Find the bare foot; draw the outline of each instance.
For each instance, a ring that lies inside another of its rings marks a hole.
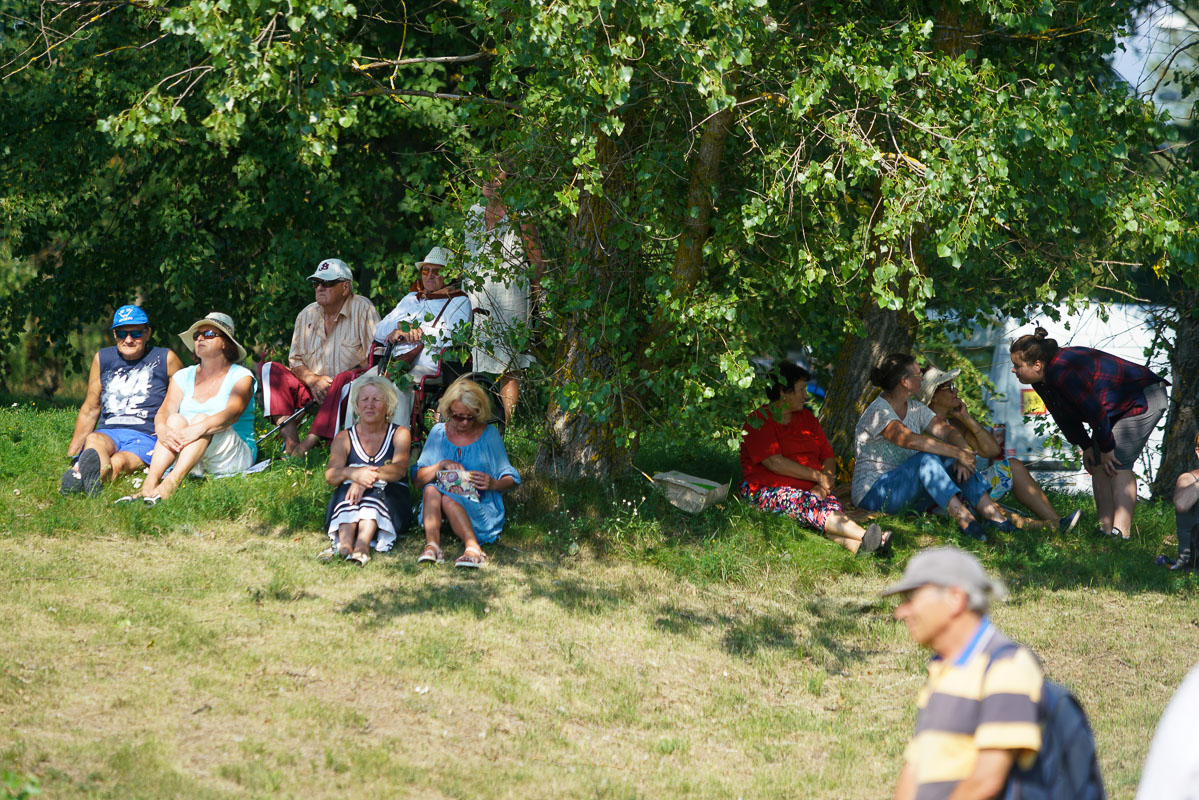
[[[298,458],[303,457],[307,452],[321,443],[321,438],[315,435],[309,434],[290,452],[290,456]]]
[[[153,492],[162,499],[167,499],[177,490],[178,486],[177,482],[168,476],[159,483]]]

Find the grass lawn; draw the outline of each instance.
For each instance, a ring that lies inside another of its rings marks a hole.
[[[416,568],[420,539],[412,535],[364,569],[316,563],[325,500],[321,456],[256,476],[187,484],[174,499],[153,509],[111,505],[130,485],[108,487],[98,499],[61,498],[56,492],[74,410],[24,405],[0,412],[0,770],[37,778],[46,797],[63,798],[574,797],[888,798],[911,726],[925,658],[877,595],[918,547],[957,540],[944,519],[890,519],[900,538],[892,560],[856,559],[830,542],[735,501],[689,518],[631,481],[608,496],[591,489],[559,491],[530,480],[509,499],[509,524],[488,568],[474,575],[445,567]],[[1198,581],[1153,567],[1153,555],[1173,551],[1172,511],[1147,504],[1138,509],[1135,541],[1126,546],[1089,537],[1095,514],[1087,498],[1055,497],[1061,508],[1082,503],[1088,514],[1074,535],[1014,534],[988,546],[968,545],[1012,588],[1012,598],[992,614],[1003,630],[1037,650],[1051,676],[1075,689],[1090,713],[1111,797],[1131,799],[1157,718],[1199,651]],[[648,471],[671,467],[727,481],[736,457],[717,448],[674,441],[646,447],[639,464]],[[527,471],[534,449],[528,433],[517,429],[507,437],[514,463]]]

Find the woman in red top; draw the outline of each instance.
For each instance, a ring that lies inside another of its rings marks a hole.
[[[810,377],[806,370],[789,362],[782,362],[766,388],[770,403],[754,413],[745,424],[740,452],[743,476],[740,492],[744,498],[768,511],[787,515],[827,536],[855,553],[869,553],[889,549],[891,534],[873,523],[866,530],[846,516],[839,501],[831,494],[835,476],[835,461],[832,449],[817,419],[804,405],[807,397],[806,385]]]

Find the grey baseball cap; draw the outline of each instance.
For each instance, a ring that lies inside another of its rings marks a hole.
[[[967,591],[975,590],[996,599],[1001,599],[1007,595],[1003,583],[989,577],[978,560],[972,554],[953,547],[945,547],[921,551],[910,559],[900,580],[882,591],[882,597],[910,591],[929,584],[945,587],[957,587]]]

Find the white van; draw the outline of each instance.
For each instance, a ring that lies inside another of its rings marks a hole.
[[[994,425],[1003,427],[1005,455],[1023,460],[1043,486],[1068,490],[1091,491],[1090,476],[1082,469],[1077,448],[1067,443],[1031,386],[1019,383],[1012,372],[1009,348],[1013,340],[1042,326],[1062,347],[1075,346],[1095,348],[1146,366],[1169,380],[1171,376],[1166,349],[1173,343],[1175,313],[1171,308],[1136,304],[1095,304],[1072,311],[1064,306],[1057,307],[1058,321],[1047,315],[1025,324],[1010,318],[978,327],[969,339],[957,343],[980,371],[987,373],[996,390],[993,394],[984,393]],[[1164,416],[1137,463],[1138,489],[1146,497],[1161,457]],[[1056,438],[1059,446],[1045,440]]]

